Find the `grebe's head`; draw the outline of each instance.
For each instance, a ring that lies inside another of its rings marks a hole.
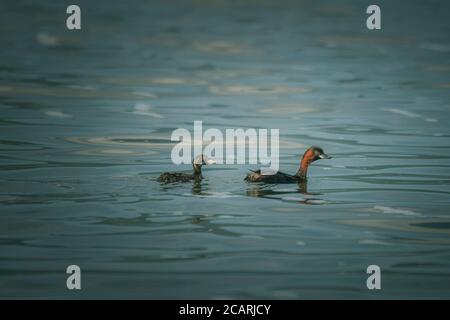
[[[297,175],[303,178],[304,179],[306,179],[307,172],[308,168],[311,163],[320,159],[329,159],[332,157],[324,153],[322,148],[314,146],[313,146],[308,149],[305,152],[301,160],[300,166]]]
[[[213,160],[208,158],[206,155],[201,154],[194,159],[193,160],[193,165],[199,165],[199,166],[203,165],[207,165],[216,164],[216,161]]]
[[[324,153],[322,148],[316,146],[312,146],[304,153],[303,158],[304,159],[308,160],[308,162],[313,162],[317,160],[324,159],[331,159],[332,157]]]
[[[201,169],[202,165],[209,165],[214,164],[217,162],[213,160],[202,154],[193,159],[192,164],[193,164],[194,174],[199,175],[201,175]]]

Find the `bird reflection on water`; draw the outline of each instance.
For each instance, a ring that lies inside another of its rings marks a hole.
[[[197,180],[193,182],[192,189],[192,194],[195,195],[201,195],[202,193],[202,182],[201,180]]]
[[[281,194],[285,195],[288,194],[300,194],[304,195],[303,199],[298,201],[299,204],[314,205],[321,204],[322,199],[314,197],[309,196],[318,196],[323,195],[320,193],[308,192],[307,187],[307,181],[302,181],[297,184],[298,189],[291,191],[285,191],[287,190],[278,191],[275,189],[273,189],[273,185],[257,185],[253,186],[247,190],[246,195],[252,197],[257,197],[274,199],[277,196]]]

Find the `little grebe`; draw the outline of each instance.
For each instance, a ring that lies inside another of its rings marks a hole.
[[[249,182],[281,183],[294,183],[299,182],[306,181],[307,177],[307,171],[310,164],[315,161],[321,159],[330,159],[331,157],[324,153],[322,149],[318,147],[312,146],[305,152],[302,158],[299,169],[295,175],[291,175],[284,173],[280,172],[260,171],[262,170],[253,171],[246,176],[245,180]]]
[[[192,174],[187,173],[175,172],[164,172],[158,177],[157,181],[165,183],[182,182],[187,182],[192,180],[199,181],[203,179],[203,177],[201,173],[201,169],[202,165],[208,165],[215,164],[215,161],[202,154],[196,157],[192,162],[193,170]]]

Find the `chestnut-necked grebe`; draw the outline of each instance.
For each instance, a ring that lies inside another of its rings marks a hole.
[[[193,174],[178,172],[167,172],[163,173],[158,177],[157,181],[165,183],[182,182],[187,182],[192,180],[199,181],[203,179],[201,172],[202,165],[208,165],[215,164],[216,162],[204,155],[198,155],[192,162],[193,170]]]
[[[273,172],[261,170],[253,171],[246,176],[245,180],[249,182],[281,183],[294,183],[299,182],[306,181],[307,177],[307,171],[310,164],[315,161],[321,159],[330,159],[331,157],[324,153],[322,149],[318,147],[312,146],[305,152],[302,158],[299,169],[295,175],[290,175],[285,173],[279,172]]]

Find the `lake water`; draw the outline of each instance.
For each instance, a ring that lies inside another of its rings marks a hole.
[[[369,1],[196,1],[192,2],[120,1],[78,1],[82,12],[82,31],[66,30],[66,3],[23,0],[1,5],[0,34],[2,45],[0,55],[0,298],[256,298],[273,299],[346,298],[450,298],[450,36],[449,1],[378,2],[382,11],[382,30],[370,31],[365,26]],[[190,165],[175,166],[170,160],[172,131],[177,128],[193,129],[194,120],[202,120],[204,128],[279,128],[281,171],[295,173],[301,153],[310,145],[319,145],[334,159],[315,162],[310,169],[307,193],[296,185],[251,185],[242,180],[255,165],[218,165],[206,167],[202,184],[160,185],[155,179],[163,171],[190,171]],[[82,271],[82,291],[66,290],[67,265],[78,264]],[[381,267],[382,290],[368,290],[366,268],[373,264]]]

